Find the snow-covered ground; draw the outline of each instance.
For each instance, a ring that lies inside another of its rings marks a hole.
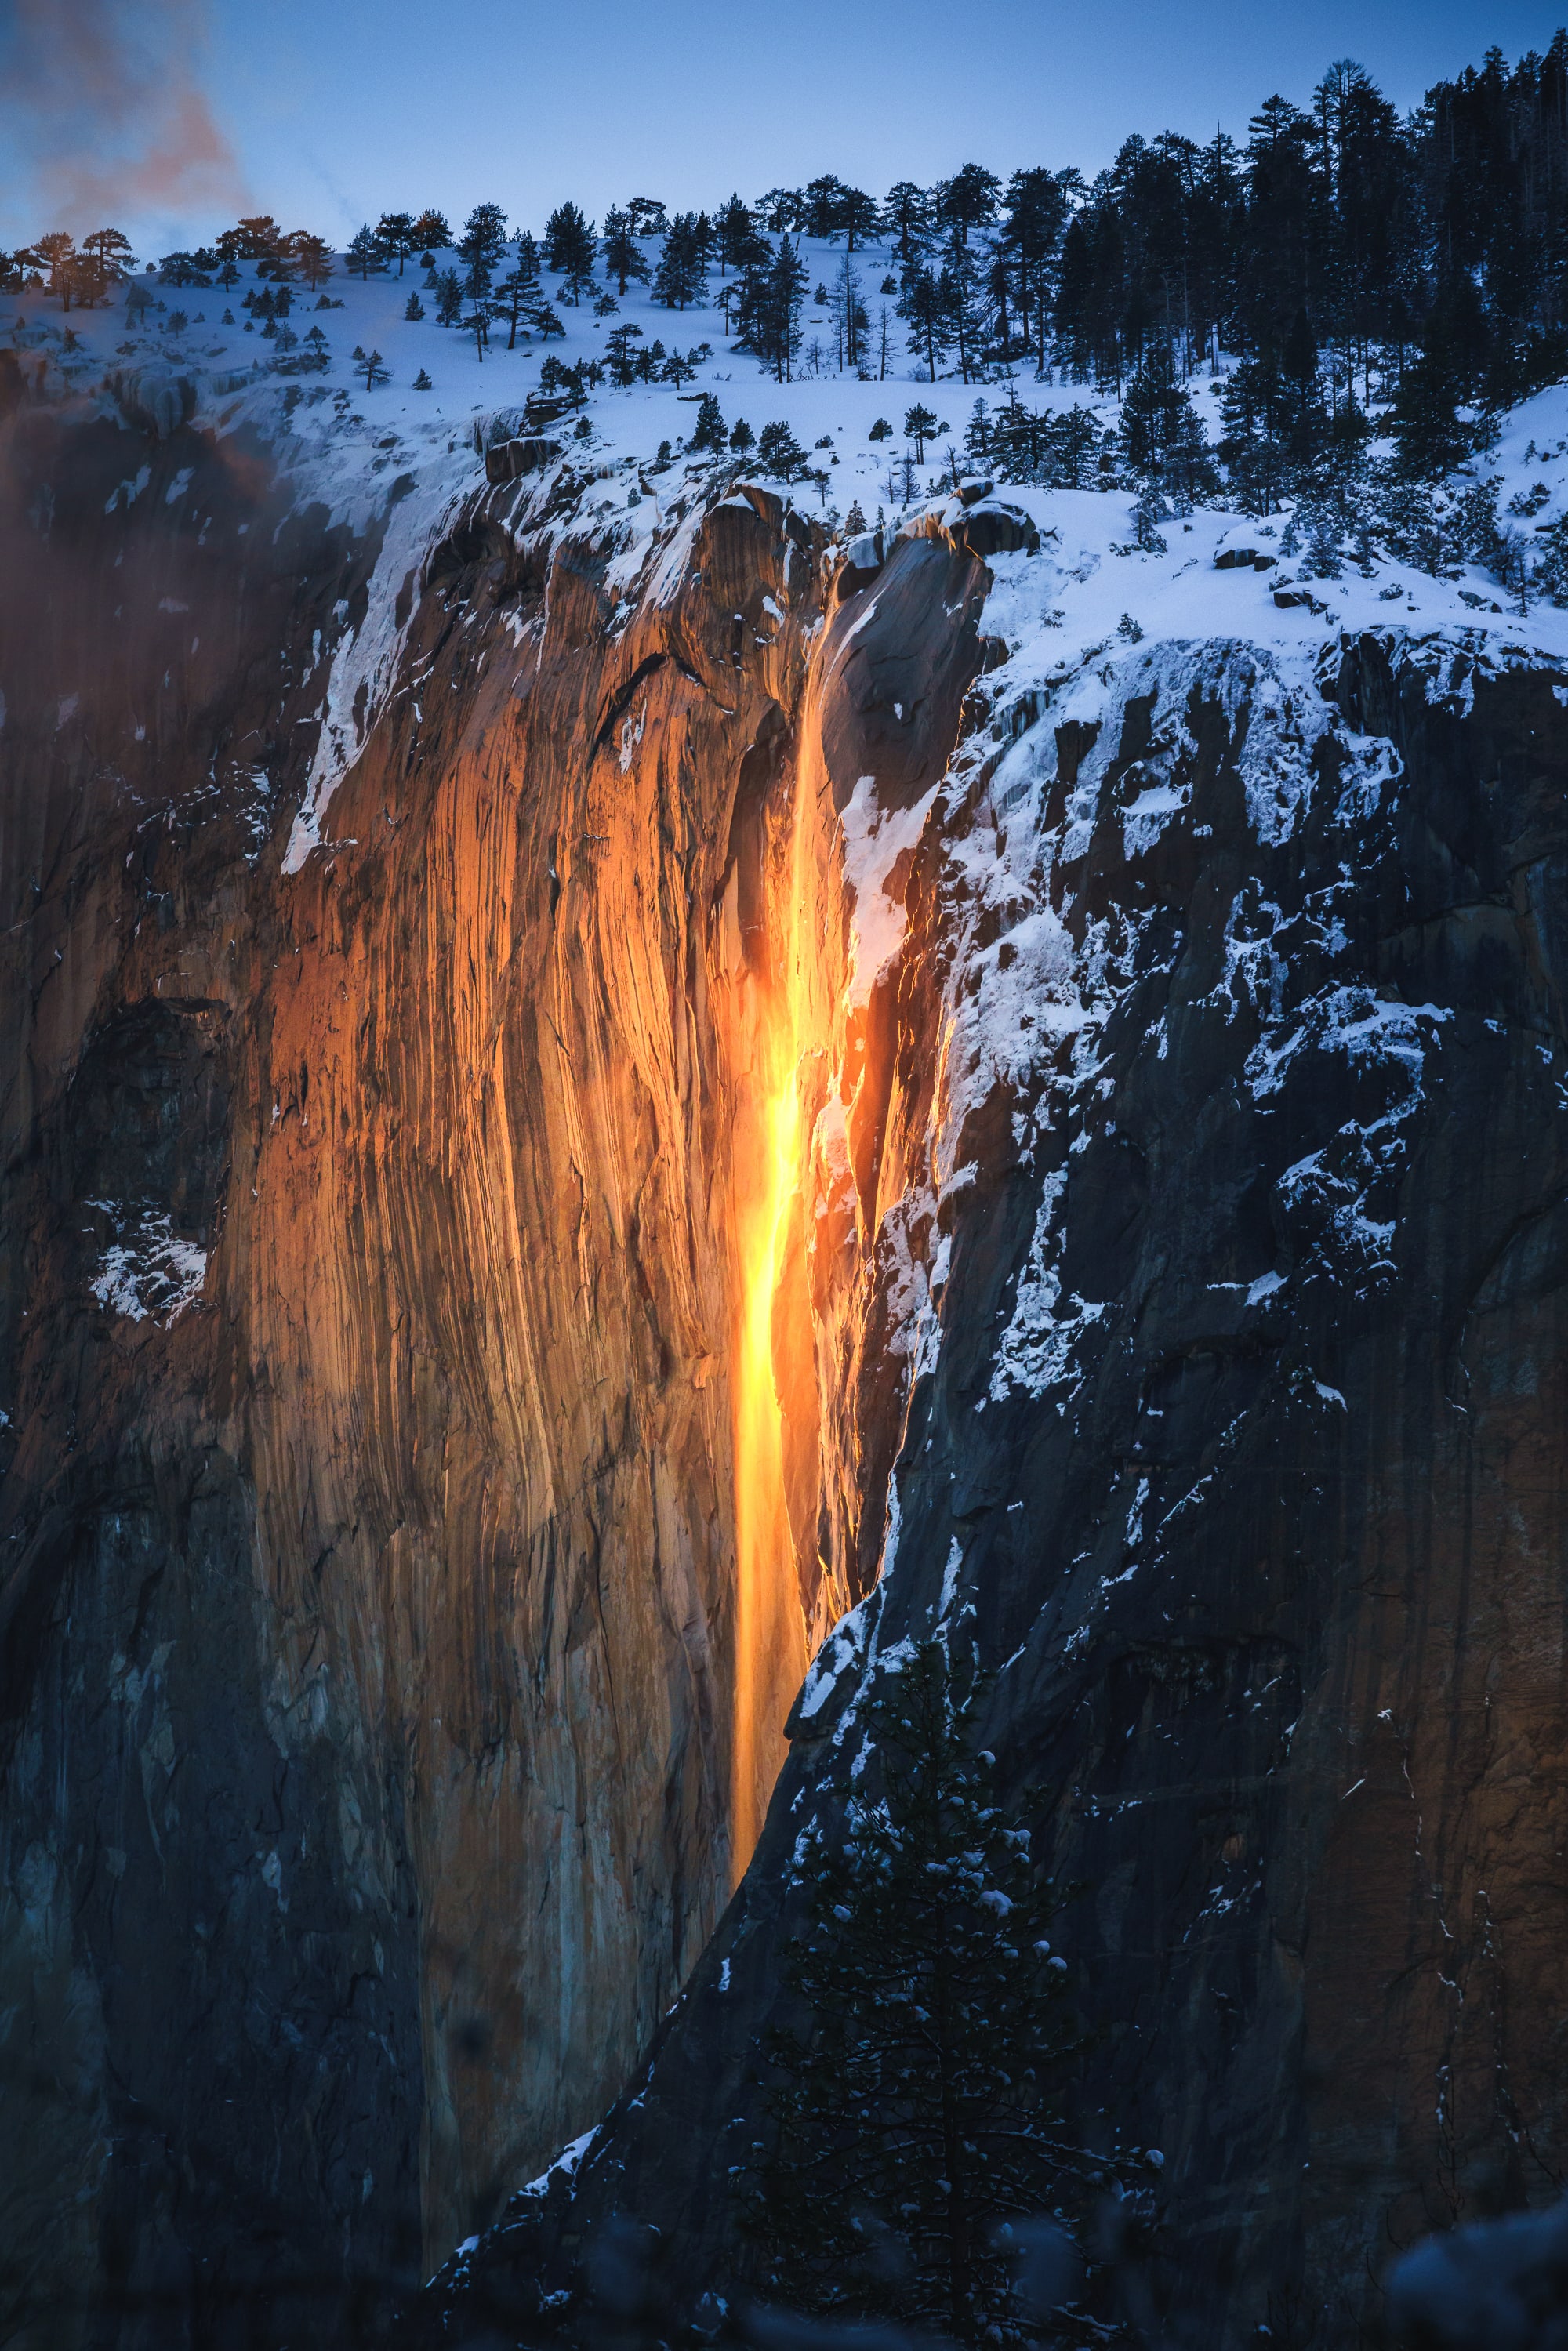
[[[939,427],[915,472],[915,508],[944,495],[975,399],[1006,400],[1005,384],[925,381],[882,285],[896,269],[890,252],[866,247],[855,258],[871,324],[872,377],[831,372],[835,329],[824,306],[808,305],[796,380],[779,384],[748,354],[729,348],[719,307],[669,311],[632,284],[611,318],[556,301],[566,335],[545,342],[521,329],[511,350],[504,320],[482,359],[470,334],[434,324],[434,296],[422,291],[425,319],[411,323],[402,313],[425,276],[419,263],[366,282],[339,271],[323,290],[336,307],[321,311],[308,289],[293,288],[292,331],[325,330],[331,358],[326,375],[284,378],[270,373],[277,345],[247,323],[242,298],[256,282],[247,266],[233,289],[168,287],[139,279],[163,307],[130,329],[123,288],[111,305],[63,319],[56,300],[30,293],[0,301],[0,343],[47,350],[86,392],[110,369],[172,369],[198,380],[204,416],[225,430],[251,420],[277,433],[285,459],[348,520],[382,502],[392,478],[413,472],[426,516],[480,473],[476,435],[537,389],[547,355],[565,364],[603,356],[608,333],[629,323],[669,350],[710,348],[689,383],[598,387],[586,402],[587,434],[555,426],[586,484],[582,511],[606,526],[623,521],[628,541],[653,537],[670,506],[687,503],[700,473],[681,461],[702,392],[716,395],[727,426],[787,422],[828,484],[797,483],[795,503],[839,530],[856,504],[869,526],[905,516],[903,416],[916,400],[936,412]],[[1568,650],[1568,618],[1546,605],[1511,613],[1495,580],[1477,569],[1454,581],[1390,562],[1310,586],[1317,604],[1281,610],[1275,591],[1295,584],[1301,565],[1284,557],[1273,569],[1215,572],[1212,559],[1227,536],[1277,554],[1288,518],[1243,525],[1214,509],[1165,526],[1166,557],[1126,552],[1133,537],[1126,492],[1048,493],[1026,500],[1044,528],[1057,531],[1053,603],[1040,615],[1061,655],[1113,630],[1124,612],[1146,634],[1239,633],[1267,643],[1299,643],[1331,627],[1401,620],[1422,630],[1454,622]],[[1555,386],[1518,408],[1477,471],[1500,480],[1499,509],[1523,500],[1527,528],[1568,512],[1568,386]],[[1116,411],[1084,385],[1037,382],[1026,364],[1015,377],[1019,398],[1040,410],[1090,404],[1109,423]],[[842,248],[802,241],[810,286],[831,285],[842,263]],[[1200,372],[1190,386],[1212,434],[1218,434],[1220,381]],[[354,350],[380,352],[391,380],[371,391],[352,373]],[[883,308],[887,312],[888,376],[875,374]],[[668,441],[674,465],[651,480],[646,470]],[[413,389],[423,368],[433,389]],[[880,419],[893,436],[870,438]]]
[[[1006,401],[1007,384],[924,379],[880,284],[895,270],[891,254],[869,248],[855,256],[877,355],[886,308],[889,375],[831,372],[834,327],[824,306],[807,307],[800,375],[783,384],[727,342],[719,308],[669,311],[633,284],[610,318],[556,300],[566,335],[547,341],[498,323],[483,359],[469,333],[437,326],[428,291],[422,321],[402,315],[425,275],[420,265],[365,281],[339,272],[325,289],[333,308],[294,287],[291,330],[323,328],[331,357],[325,375],[277,375],[277,343],[246,323],[252,269],[229,291],[141,282],[162,307],[130,327],[125,287],[110,306],[61,318],[57,302],[29,293],[0,302],[0,338],[91,399],[111,370],[188,375],[197,383],[200,419],[223,434],[248,425],[269,434],[298,494],[358,528],[385,519],[387,538],[359,630],[335,649],[315,766],[287,862],[297,866],[316,844],[330,797],[361,737],[350,716],[363,686],[361,723],[392,685],[400,653],[395,591],[456,500],[483,483],[482,443],[515,419],[549,355],[564,364],[602,356],[608,333],[630,322],[669,350],[707,350],[688,383],[597,387],[581,413],[549,428],[568,454],[533,486],[530,506],[550,503],[557,528],[590,526],[615,543],[613,570],[628,597],[650,585],[653,556],[667,569],[713,485],[713,462],[684,454],[702,392],[717,397],[727,427],[787,422],[827,483],[800,482],[787,495],[841,540],[858,521],[892,529],[948,507],[974,400]],[[1038,556],[999,559],[985,625],[1008,642],[1009,685],[1038,684],[1062,716],[1113,693],[1172,648],[1218,640],[1309,677],[1314,652],[1338,632],[1375,627],[1463,640],[1500,661],[1568,657],[1568,612],[1539,601],[1521,615],[1485,570],[1438,578],[1389,559],[1345,564],[1340,579],[1308,576],[1282,515],[1260,522],[1212,507],[1163,523],[1164,551],[1137,548],[1129,492],[1016,489],[998,480],[997,493],[1028,510],[1042,535]],[[1568,384],[1523,402],[1474,472],[1497,483],[1500,513],[1536,527],[1568,511]],[[1115,410],[1080,384],[1041,383],[1024,369],[1014,379],[1018,398],[1040,410],[1092,403],[1107,424]],[[938,423],[907,500],[904,414],[918,400]],[[841,248],[802,242],[810,285],[832,284]],[[353,351],[380,352],[391,380],[371,390],[353,372]],[[1191,386],[1212,433],[1222,383],[1204,373]],[[145,473],[129,433],[125,500],[138,495]],[[577,485],[569,508],[556,494],[564,465]],[[1263,560],[1217,566],[1248,549]]]

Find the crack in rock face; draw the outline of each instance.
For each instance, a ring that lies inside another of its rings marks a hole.
[[[277,2296],[282,2245],[321,2340],[345,2319],[320,2278],[371,2274],[438,2335],[501,2292],[570,2341],[591,2333],[591,2250],[620,2216],[660,2231],[671,2325],[747,2278],[735,2199],[764,2120],[754,2051],[780,2010],[779,1945],[804,1916],[800,1855],[838,1833],[875,1687],[934,1629],[992,1672],[982,1730],[1009,1801],[1075,1899],[1058,1937],[1090,2034],[1070,2098],[1165,2157],[1160,2192],[1204,2339],[1239,2346],[1290,2304],[1326,2344],[1356,2322],[1383,2251],[1496,2191],[1538,2198],[1560,2169],[1561,1573],[1566,1232],[1563,680],[1542,654],[1476,633],[1138,634],[1057,653],[1061,604],[1103,561],[1066,545],[1044,493],[952,504],[841,553],[767,489],[665,481],[656,529],[595,517],[559,452],[522,472],[453,452],[336,519],[269,445],[139,392],[151,434],[35,402],[4,422],[3,529],[26,538],[33,585],[0,584],[16,674],[5,677],[4,1384],[0,1392],[0,2001],[20,2107],[0,2172],[5,2241],[36,2247],[35,2304],[98,2275],[145,2289],[199,2270]]]

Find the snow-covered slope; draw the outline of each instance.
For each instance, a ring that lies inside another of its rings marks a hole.
[[[147,279],[160,307],[128,328],[125,287],[106,307],[61,318],[57,302],[35,293],[0,298],[0,347],[35,354],[88,393],[110,371],[184,374],[197,386],[202,419],[228,433],[247,423],[269,429],[299,477],[300,496],[321,495],[345,518],[412,473],[425,507],[471,482],[491,424],[538,391],[543,363],[602,360],[609,333],[626,325],[693,358],[691,381],[592,389],[581,415],[554,426],[582,484],[580,511],[636,540],[653,535],[671,497],[712,476],[713,460],[687,465],[683,452],[702,392],[717,397],[727,427],[787,423],[827,484],[798,483],[792,498],[832,532],[857,504],[868,525],[894,521],[941,495],[966,466],[963,437],[975,400],[1017,397],[1040,412],[1087,404],[1113,424],[1117,405],[1082,384],[1036,381],[1030,369],[968,385],[947,374],[931,384],[909,352],[890,297],[875,291],[897,268],[890,252],[864,247],[855,257],[873,318],[888,311],[886,374],[833,371],[831,319],[809,306],[795,380],[779,383],[747,352],[729,347],[719,306],[671,311],[633,283],[612,317],[596,318],[591,304],[557,305],[565,333],[546,342],[522,329],[512,350],[502,320],[482,358],[470,334],[435,325],[431,294],[417,323],[402,314],[423,273],[329,280],[324,311],[306,288],[293,287],[292,330],[324,329],[330,357],[324,375],[278,376],[276,345],[246,320],[243,299],[256,283],[248,265],[233,289],[163,287]],[[1210,559],[1227,528],[1207,516],[1169,527],[1169,559],[1106,561],[1132,539],[1126,492],[1074,494],[1062,507],[1064,644],[1082,625],[1086,640],[1127,611],[1148,631],[1171,628],[1176,580],[1188,630],[1212,625],[1193,612],[1194,570]],[[1518,635],[1496,581],[1480,570],[1438,580],[1411,567],[1375,561],[1364,577],[1313,588],[1327,611],[1288,622],[1273,614],[1273,597],[1300,567],[1284,560],[1276,572],[1232,578],[1213,608],[1212,627],[1300,643],[1324,621],[1356,623],[1367,607],[1429,627],[1455,620]],[[1525,522],[1545,524],[1568,511],[1568,386],[1554,386],[1511,413],[1500,443],[1469,470],[1498,484],[1498,505],[1531,500]],[[937,429],[909,475],[903,418],[916,400],[936,412]],[[810,283],[830,282],[842,261],[841,246],[800,241]],[[1199,372],[1189,388],[1216,436],[1222,379]],[[1558,647],[1563,626],[1549,610],[1530,614],[1530,641]],[[1264,552],[1277,552],[1289,510],[1270,523],[1242,525]],[[390,378],[369,391],[350,355],[380,352]],[[1071,576],[1078,555],[1098,558],[1099,585]],[[663,443],[674,453],[671,470],[648,477]],[[423,370],[433,388],[413,389]]]

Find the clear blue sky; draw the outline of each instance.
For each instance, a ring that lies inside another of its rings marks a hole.
[[[437,204],[455,219],[481,197],[535,225],[567,194],[598,215],[607,202],[638,192],[692,205],[831,170],[878,193],[900,175],[929,183],[973,156],[1003,172],[1026,162],[1101,167],[1128,131],[1242,132],[1258,100],[1277,89],[1302,102],[1331,59],[1357,57],[1402,107],[1496,43],[1510,57],[1549,41],[1568,1],[1538,6],[1496,0],[1325,0],[1312,7],[1212,0],[797,0],[792,7],[748,6],[737,0],[0,0],[1,240],[15,242],[63,216],[111,205],[119,158],[142,149],[143,165],[117,211],[145,249],[214,230],[240,199],[339,239],[383,209]],[[149,152],[195,148],[197,166],[182,173]],[[81,101],[85,84],[108,121]]]

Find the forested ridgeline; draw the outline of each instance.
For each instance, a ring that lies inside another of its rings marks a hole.
[[[350,240],[343,259],[363,278],[424,263],[406,314],[476,338],[562,335],[562,312],[591,309],[604,349],[564,368],[547,354],[541,389],[570,401],[596,384],[694,374],[711,346],[668,351],[620,313],[630,290],[671,312],[719,311],[726,339],[781,381],[804,371],[947,378],[977,388],[966,442],[970,462],[1051,486],[1131,483],[1152,492],[1149,510],[1217,496],[1261,515],[1292,500],[1346,537],[1373,482],[1381,534],[1426,568],[1480,559],[1506,580],[1511,559],[1484,497],[1411,502],[1409,485],[1433,485],[1489,446],[1497,413],[1568,371],[1568,32],[1511,66],[1495,49],[1403,116],[1358,65],[1333,64],[1305,107],[1275,94],[1253,116],[1247,137],[1133,136],[1099,176],[1045,162],[1002,176],[974,162],[931,187],[904,179],[880,198],[831,174],[690,213],[640,195],[592,220],[572,201],[557,205],[538,238],[491,203],[476,206],[458,234],[439,211],[390,212]],[[258,216],[156,265],[166,284],[233,287],[240,274],[305,281],[320,309],[337,261],[324,238]],[[100,301],[136,265],[120,233],[104,228],[77,246],[60,231],[0,260],[0,288],[38,287],[69,306]],[[1040,381],[1084,388],[1070,409],[1029,396]],[[1207,415],[1189,398],[1195,377],[1219,380]],[[295,371],[325,362],[307,350],[277,363]],[[1549,593],[1568,554],[1546,549]],[[809,310],[830,323],[826,342],[807,333]]]

